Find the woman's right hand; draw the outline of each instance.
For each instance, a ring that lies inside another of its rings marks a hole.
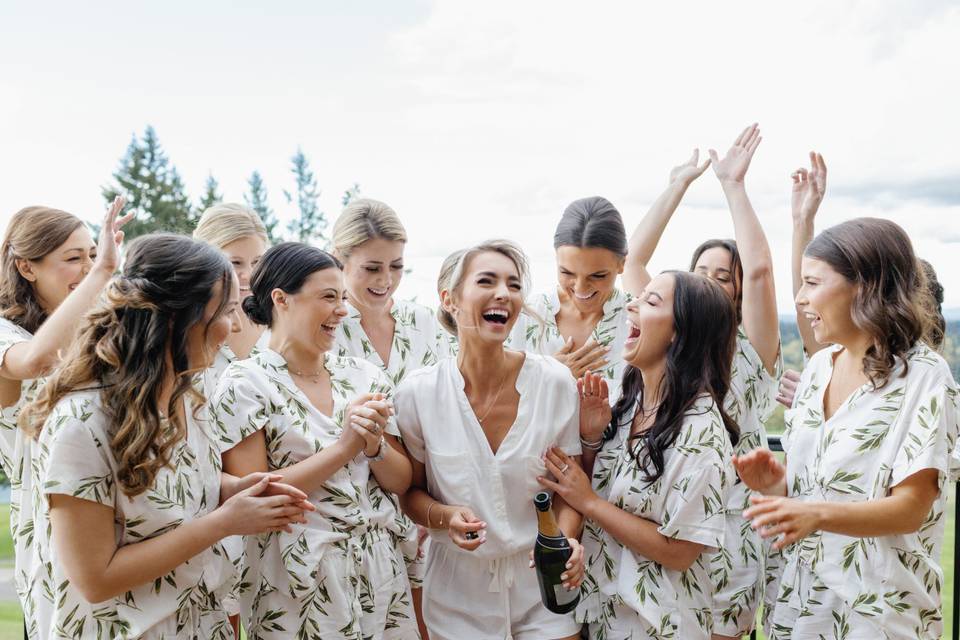
[[[453,542],[459,547],[467,551],[473,551],[485,542],[486,523],[478,519],[469,507],[458,506],[450,507],[453,511],[448,523],[448,533]],[[468,534],[474,534],[475,537],[468,537]]]
[[[120,257],[120,249],[125,235],[121,228],[134,217],[135,213],[132,211],[124,216],[117,218],[127,202],[122,196],[116,196],[107,211],[105,215],[98,240],[97,253],[94,268],[98,268],[111,275],[115,272],[119,265]]]
[[[786,468],[774,455],[769,449],[757,448],[742,456],[733,456],[732,463],[742,481],[752,490],[765,495],[786,496]]]
[[[801,376],[800,372],[790,369],[784,371],[780,380],[778,392],[776,400],[788,409],[792,408],[798,386]]]
[[[380,394],[365,393],[354,397],[348,404],[344,413],[341,433],[339,440],[348,450],[357,454],[366,447],[367,443],[366,439],[350,425],[377,421],[377,411],[369,411],[366,404],[374,401]],[[386,422],[384,418],[383,422],[384,426]]]
[[[611,348],[596,342],[593,338],[589,339],[579,349],[573,350],[573,339],[571,336],[553,356],[556,359],[569,368],[574,377],[579,379],[587,371],[604,369],[609,363],[606,358]]]
[[[265,476],[252,486],[237,493],[224,502],[214,513],[219,514],[224,532],[224,536],[235,535],[254,535],[262,533],[281,531],[292,532],[290,525],[298,523],[305,524],[304,508],[300,496],[290,492],[283,491],[277,495],[269,495],[271,480],[269,476]]]
[[[792,183],[791,208],[794,224],[812,223],[825,194],[827,174],[827,169],[821,154],[811,151],[810,156],[811,169],[799,168],[791,175]]]
[[[591,442],[601,439],[612,418],[611,408],[609,402],[609,394],[607,382],[601,375],[588,371],[576,382],[580,400],[579,426],[581,438]]]

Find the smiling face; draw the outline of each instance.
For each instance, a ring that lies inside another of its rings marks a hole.
[[[558,283],[561,290],[573,303],[581,313],[602,312],[603,305],[610,297],[614,289],[617,275],[623,271],[624,260],[619,255],[607,249],[597,247],[583,248],[572,246],[559,246],[556,251],[558,274]]]
[[[40,305],[47,313],[51,313],[79,284],[90,270],[96,257],[96,246],[87,227],[81,225],[70,235],[64,243],[39,260],[17,260],[17,266],[21,276],[31,283]]]
[[[227,255],[238,279],[241,300],[251,295],[250,286],[250,278],[255,268],[259,263],[266,248],[264,241],[258,236],[252,234],[229,243],[222,247],[223,253]]]
[[[732,300],[736,300],[737,290],[736,275],[732,264],[733,260],[731,253],[725,247],[713,247],[704,251],[697,259],[693,272],[710,278],[720,285]]]
[[[440,292],[443,306],[456,320],[460,341],[478,339],[483,341],[503,343],[513,327],[522,308],[523,302],[521,277],[516,266],[512,260],[499,252],[487,251],[473,256],[464,267],[463,279],[458,291],[452,293],[446,289]]]
[[[405,242],[397,240],[390,240],[383,238],[373,238],[353,248],[344,262],[344,278],[352,302],[359,308],[381,308],[389,304],[402,278],[404,266],[403,257]]]
[[[660,274],[651,280],[640,296],[631,301],[626,308],[630,332],[624,344],[623,358],[627,363],[641,370],[663,363],[675,334],[673,309],[675,282],[674,277],[668,274]]]
[[[277,329],[293,340],[325,352],[333,346],[337,328],[348,312],[345,305],[346,295],[342,273],[339,268],[331,267],[310,273],[297,293],[291,294],[275,288],[271,293],[274,306],[274,319]]]
[[[206,305],[203,317],[200,321],[188,330],[187,337],[188,366],[192,369],[203,369],[212,365],[217,353],[232,332],[239,332],[241,328],[239,312],[240,296],[238,279],[235,274],[231,274],[229,296],[223,309],[218,313],[222,295],[222,284],[218,282],[214,287],[210,299]]]
[[[825,262],[804,255],[801,266],[802,285],[795,299],[798,309],[809,319],[816,341],[821,344],[850,344],[865,333],[854,322],[851,312],[858,288]]]

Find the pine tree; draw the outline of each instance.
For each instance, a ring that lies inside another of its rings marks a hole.
[[[344,207],[348,206],[352,201],[360,197],[360,187],[358,183],[354,183],[353,186],[346,190],[345,191],[341,199],[342,205]]]
[[[163,151],[153,127],[147,126],[141,141],[134,135],[118,168],[113,174],[114,184],[103,188],[102,193],[108,205],[117,194],[123,194],[127,199],[130,208],[137,211],[137,215],[124,229],[126,237],[130,238],[157,231],[188,233],[192,231],[195,222],[190,203],[180,176]]]
[[[277,229],[278,221],[273,211],[269,206],[267,201],[268,193],[261,176],[258,171],[254,171],[251,175],[248,181],[249,192],[244,195],[245,203],[254,211],[259,215],[267,231],[268,237],[271,243],[275,244],[283,240],[279,230]]]
[[[198,207],[198,218],[207,209],[223,201],[223,196],[218,192],[219,186],[218,182],[214,177],[211,172],[208,176],[205,186],[205,190]]]
[[[315,177],[309,166],[309,162],[299,147],[292,159],[292,171],[296,180],[296,192],[295,199],[300,215],[289,223],[288,228],[296,240],[307,243],[316,238],[321,244],[325,243],[324,231],[327,225],[325,214],[319,209],[318,200],[320,194]],[[288,203],[294,203],[294,195],[284,189],[284,194]]]

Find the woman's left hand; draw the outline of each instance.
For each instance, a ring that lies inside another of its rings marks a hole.
[[[775,550],[780,550],[801,540],[820,528],[820,517],[818,504],[784,497],[754,495],[749,498],[752,506],[743,512],[743,516],[750,521],[752,528],[758,531],[761,538],[769,538],[778,535],[782,536],[772,545]]]
[[[561,576],[562,583],[565,588],[570,591],[578,588],[584,579],[585,571],[584,551],[580,542],[574,538],[566,538],[571,547],[572,553],[565,566],[566,570]],[[531,549],[529,567],[534,568],[533,552]]]
[[[566,503],[581,514],[585,514],[585,509],[590,502],[598,497],[592,488],[591,481],[578,462],[556,447],[552,447],[546,454],[544,458],[546,469],[556,480],[554,481],[542,476],[537,477],[538,482],[543,486],[561,496]]]
[[[351,428],[365,440],[364,453],[369,457],[377,455],[383,433],[385,429],[392,410],[392,404],[381,394],[377,393],[373,395],[372,399],[368,400],[361,406],[354,408],[349,417],[349,423]]]

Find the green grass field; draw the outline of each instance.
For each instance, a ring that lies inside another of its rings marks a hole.
[[[943,546],[942,563],[944,574],[943,611],[945,626],[944,638],[949,638],[953,623],[951,606],[953,594],[953,577],[956,569],[953,551],[954,533],[955,494],[952,494],[948,507],[948,515]],[[0,602],[0,640],[22,640],[22,614],[17,602]],[[0,529],[0,567],[11,567],[13,563],[13,544],[7,524],[9,517],[9,505],[0,505],[0,521],[3,525]],[[759,638],[764,637],[761,631]]]

